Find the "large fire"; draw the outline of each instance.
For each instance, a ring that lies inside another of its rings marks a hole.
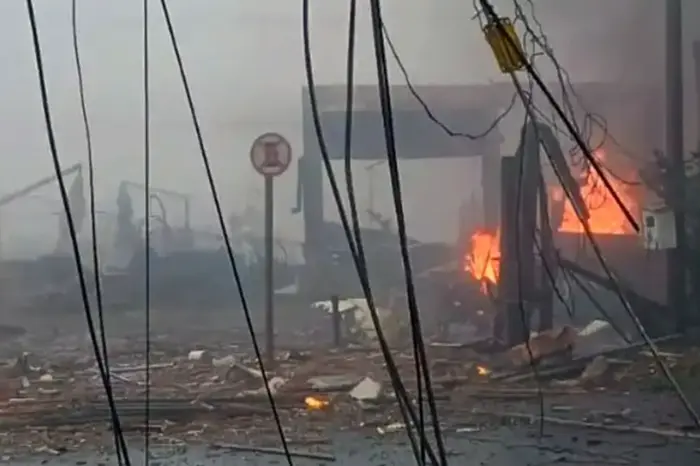
[[[588,223],[593,234],[619,235],[635,234],[633,229],[620,207],[596,173],[591,169],[584,183],[579,189],[589,212]],[[564,203],[563,219],[557,231],[567,233],[585,233],[584,227],[579,220],[570,201],[566,199]],[[634,215],[637,205],[634,198],[627,185],[612,176],[606,177],[613,189],[627,209],[631,210]],[[563,190],[559,187],[552,192],[552,198],[561,200],[564,195]],[[600,150],[592,154],[601,163],[605,162],[605,154]]]
[[[616,235],[625,235],[634,233],[632,228],[620,207],[597,175],[591,170],[580,187],[580,191],[588,209],[589,216],[588,223],[593,234]],[[498,283],[500,262],[500,231],[492,232],[478,231],[471,236],[470,248],[465,258],[465,270],[481,283],[483,292],[489,283],[494,284]],[[561,186],[551,190],[552,201],[556,202],[564,200],[564,209],[561,223],[558,228],[559,232],[580,234],[585,233],[584,227],[579,220],[573,207],[569,200],[564,198],[564,193]],[[631,210],[634,215],[637,205],[633,195],[625,184],[611,176],[606,178],[627,209]],[[604,162],[605,154],[601,151],[596,151],[594,155],[599,162]]]
[[[482,283],[482,290],[486,292],[486,288],[489,283],[494,284],[498,282],[500,267],[500,231],[494,234],[484,231],[478,231],[471,236],[470,250],[466,257],[465,269],[475,278]]]

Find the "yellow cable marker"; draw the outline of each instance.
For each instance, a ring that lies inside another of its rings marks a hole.
[[[524,59],[524,50],[515,29],[514,25],[509,18],[500,18],[495,21],[490,21],[484,26],[483,30],[485,37],[491,48],[500,69],[503,74],[510,74],[523,69],[525,65]]]

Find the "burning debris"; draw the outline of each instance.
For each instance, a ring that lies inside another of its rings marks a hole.
[[[636,235],[626,216],[603,183],[598,174],[590,168],[583,175],[579,189],[581,195],[585,203],[589,216],[587,222],[592,234],[611,235]],[[561,187],[558,186],[550,189],[550,195],[554,204],[563,203],[563,210],[558,231],[564,233],[584,234],[585,230],[579,219],[575,209]],[[607,180],[626,208],[637,215],[641,210],[631,187],[614,177],[608,177]],[[592,154],[602,166],[607,166],[606,154],[603,150],[599,149]]]
[[[487,286],[490,284],[497,284],[500,271],[500,230],[493,234],[483,231],[478,231],[471,236],[470,243],[470,249],[466,256],[465,270],[470,273],[472,277],[481,283],[483,293],[487,295]]]

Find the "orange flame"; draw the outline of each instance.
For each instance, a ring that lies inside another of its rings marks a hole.
[[[324,399],[317,398],[312,396],[307,396],[304,401],[307,409],[312,410],[320,410],[324,409],[329,406],[329,401]]]
[[[590,170],[584,185],[579,188],[589,213],[588,223],[593,234],[620,235],[634,234],[633,230],[618,204],[594,170]],[[579,220],[572,204],[567,198],[565,201],[562,221],[558,231],[566,233],[585,233],[584,227]],[[606,177],[624,205],[633,211],[637,203],[626,185],[612,176]],[[561,201],[565,196],[562,188],[558,187],[552,191],[552,199]],[[605,153],[599,150],[592,155],[601,163],[605,161]]]
[[[482,291],[486,292],[486,287],[488,283],[495,284],[498,282],[500,267],[500,230],[493,234],[483,231],[478,231],[471,236],[471,246],[466,258],[465,270],[471,274],[476,279],[482,283]]]
[[[480,376],[488,376],[490,373],[491,375],[491,370],[484,366],[478,365],[476,368],[477,374]]]

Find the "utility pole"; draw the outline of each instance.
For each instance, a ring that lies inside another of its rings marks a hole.
[[[687,239],[685,207],[686,199],[683,121],[683,68],[682,57],[683,53],[682,28],[682,0],[666,0],[666,153],[669,160],[669,193],[673,211],[676,237],[676,247],[669,249],[667,260],[667,298],[669,306],[675,313],[678,330],[683,331],[689,325],[687,299]]]

